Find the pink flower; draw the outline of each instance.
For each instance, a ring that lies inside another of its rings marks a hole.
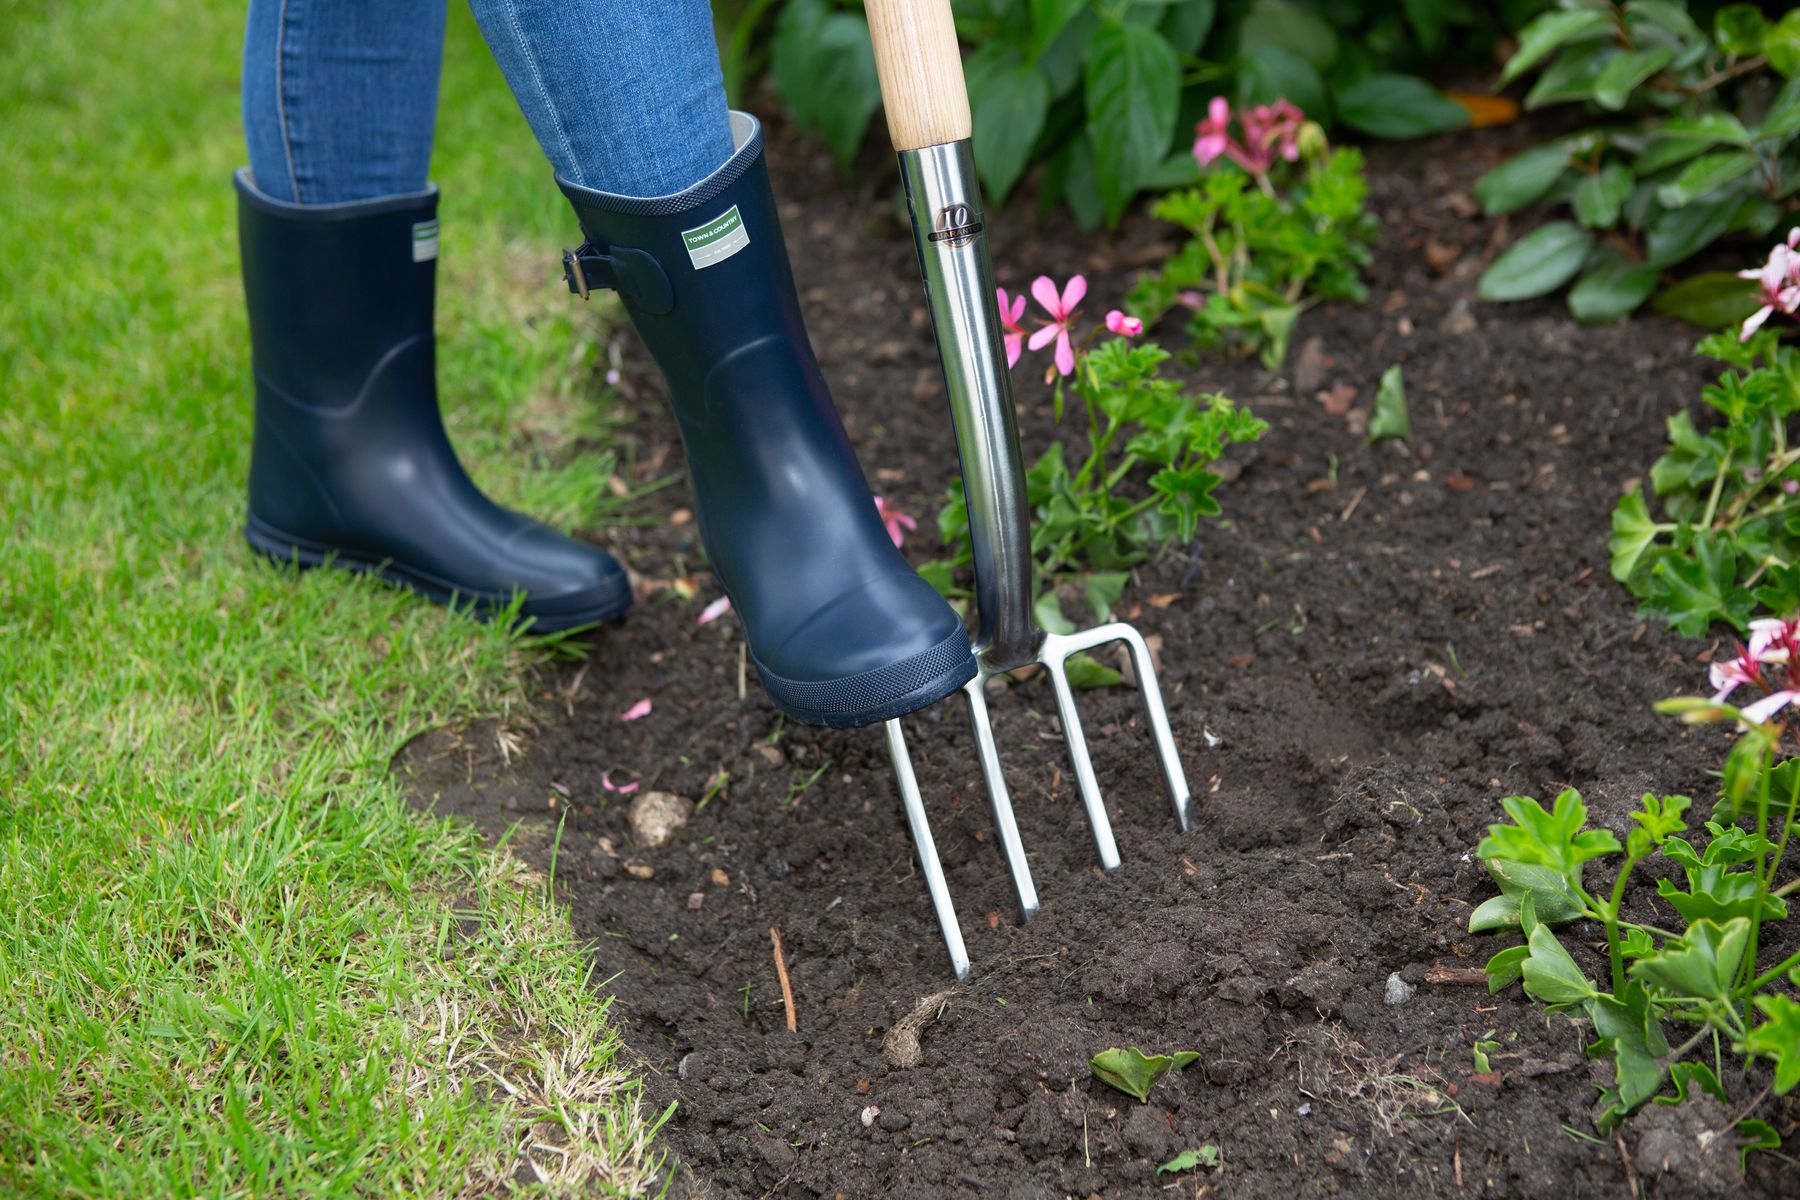
[[[1184,307],[1195,310],[1205,307],[1206,303],[1206,298],[1201,292],[1193,290],[1188,290],[1177,293],[1176,302]]]
[[[1744,707],[1740,710],[1745,720],[1761,725],[1800,697],[1800,692],[1789,690],[1780,690],[1772,693],[1762,699]]]
[[[1304,121],[1304,113],[1283,97],[1273,105],[1256,106],[1243,113],[1241,119],[1249,162],[1238,160],[1255,174],[1265,173],[1277,157],[1290,162],[1298,160],[1298,133]]]
[[[1228,131],[1231,114],[1229,102],[1222,96],[1215,96],[1209,104],[1207,117],[1196,124],[1196,137],[1192,152],[1198,163],[1203,168],[1208,166],[1228,150],[1231,142]]]
[[[703,626],[718,618],[731,608],[731,601],[727,595],[714,600],[704,607],[695,624]]]
[[[1031,335],[1027,346],[1035,351],[1055,341],[1054,370],[1066,377],[1074,371],[1074,354],[1070,339],[1071,328],[1076,315],[1076,307],[1085,295],[1087,286],[1084,276],[1077,274],[1070,279],[1059,296],[1052,280],[1047,276],[1039,276],[1031,284],[1031,294],[1050,315],[1051,320]]]
[[[1774,245],[1763,267],[1738,272],[1739,277],[1758,281],[1761,306],[1743,322],[1739,340],[1747,340],[1777,311],[1793,316],[1800,307],[1800,254],[1796,253],[1794,245],[1800,238],[1800,226],[1790,233],[1787,243]]]
[[[898,548],[903,546],[906,531],[916,531],[917,521],[886,501],[883,496],[874,496],[877,511],[894,545]]]
[[[1010,299],[1005,288],[997,288],[999,314],[1004,333],[1003,338],[1009,368],[1015,365],[1022,354],[1026,333],[1018,324],[1025,311],[1027,300],[1023,294]]]
[[[1143,332],[1143,323],[1141,319],[1127,315],[1119,310],[1111,310],[1106,314],[1105,323],[1107,329],[1117,335],[1127,337],[1137,336]]]
[[[648,715],[652,710],[652,702],[648,697],[638,701],[619,714],[619,720],[627,722],[638,720]]]
[[[638,791],[640,787],[640,780],[624,784],[616,784],[611,780],[609,772],[603,772],[601,778],[602,786],[604,790],[622,795],[629,795]]]
[[[1746,652],[1728,661],[1713,663],[1709,669],[1709,681],[1714,690],[1713,703],[1723,702],[1739,685],[1760,683],[1762,676],[1759,663]]]

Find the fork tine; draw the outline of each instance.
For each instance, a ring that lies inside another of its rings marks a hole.
[[[1121,623],[1102,628],[1118,631],[1117,637],[1128,645],[1145,715],[1154,737],[1167,791],[1180,830],[1185,833],[1193,829],[1189,787],[1172,732],[1148,645],[1134,627]]]
[[[1041,660],[1052,680],[1065,742],[1094,838],[1098,856],[1103,869],[1110,871],[1119,865],[1120,859],[1108,816],[1096,781],[1079,715],[1066,671],[1066,660],[1069,654],[1085,647],[1066,637],[1055,635],[1045,635]]]
[[[956,978],[965,979],[970,971],[970,961],[950,897],[912,766],[900,721],[896,718],[885,722],[886,737],[897,784],[901,793],[905,813],[933,905]]]
[[[1003,854],[1013,882],[1023,923],[1032,920],[1038,910],[1038,899],[1015,819],[995,741],[983,687],[985,675],[979,674],[963,688],[969,700],[970,715],[985,785]]]

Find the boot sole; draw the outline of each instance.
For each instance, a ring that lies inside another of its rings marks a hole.
[[[247,519],[242,533],[251,548],[273,562],[308,569],[330,566],[377,577],[408,589],[435,603],[465,613],[483,621],[491,621],[511,606],[514,595],[476,591],[439,578],[392,559],[376,559],[358,552],[285,533],[251,515]],[[626,586],[621,597],[574,612],[543,616],[530,611],[529,598],[519,617],[530,622],[531,633],[560,632],[620,616],[630,607],[632,595]]]
[[[885,668],[841,680],[798,682],[773,674],[751,655],[766,694],[777,709],[804,723],[835,728],[855,728],[875,724],[923,709],[959,690],[977,674],[977,666],[966,635],[961,629],[933,648]],[[869,705],[861,699],[894,676],[912,685],[899,695]]]

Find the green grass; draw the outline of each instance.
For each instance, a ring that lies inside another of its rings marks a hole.
[[[248,370],[228,173],[243,156],[236,108],[241,5],[0,0],[0,381],[0,1115],[0,1194],[55,1196],[465,1196],[537,1181],[552,1194],[650,1191],[660,1170],[644,1112],[578,945],[542,881],[457,826],[412,815],[386,768],[395,750],[423,727],[516,707],[541,646],[337,572],[296,576],[254,563],[239,539],[249,424]],[[599,318],[552,287],[557,251],[574,227],[465,10],[454,5],[435,174],[444,189],[440,360],[452,436],[490,493],[568,527],[603,519],[609,413],[589,384]]]

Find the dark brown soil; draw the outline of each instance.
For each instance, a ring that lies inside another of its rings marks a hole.
[[[1577,787],[1615,831],[1642,791],[1708,793],[1725,735],[1683,728],[1649,711],[1654,699],[1700,687],[1713,643],[1679,639],[1635,619],[1631,599],[1606,576],[1605,538],[1612,500],[1659,452],[1664,417],[1695,401],[1704,375],[1690,331],[1653,318],[1583,330],[1555,302],[1499,308],[1474,301],[1474,280],[1502,236],[1469,202],[1468,185],[1507,150],[1493,134],[1373,150],[1373,204],[1384,224],[1369,303],[1310,312],[1280,375],[1243,360],[1199,366],[1197,383],[1244,400],[1273,424],[1193,546],[1138,571],[1123,610],[1161,645],[1163,682],[1200,807],[1196,834],[1175,831],[1129,691],[1087,693],[1084,711],[1125,863],[1103,876],[1073,793],[1042,680],[1014,686],[993,707],[1044,909],[1029,927],[1014,918],[959,700],[905,722],[976,970],[955,986],[916,869],[878,730],[835,732],[784,724],[743,673],[736,619],[694,623],[716,586],[702,574],[695,599],[658,584],[701,567],[681,488],[655,501],[667,522],[603,535],[647,581],[638,611],[593,639],[590,659],[542,678],[543,710],[504,757],[489,729],[439,732],[410,747],[403,765],[421,802],[503,831],[542,863],[563,817],[555,876],[633,1047],[650,1066],[653,1102],[680,1101],[663,1141],[682,1162],[677,1194],[840,1196],[1671,1196],[1795,1194],[1791,1161],[1763,1155],[1741,1183],[1726,1142],[1702,1156],[1695,1137],[1730,1121],[1726,1111],[1661,1112],[1604,1141],[1590,1136],[1600,1067],[1585,1060],[1580,1026],[1478,982],[1496,940],[1464,933],[1468,911],[1493,890],[1471,852],[1504,795]],[[814,339],[871,479],[928,527],[956,461],[909,242],[884,154],[841,184],[820,154],[778,131],[770,153]],[[990,222],[1003,283],[1087,271],[1091,312],[1112,306],[1169,234],[1139,215],[1114,236],[1086,236],[1019,206]],[[623,799],[602,789],[602,773],[698,800],[722,770],[730,779],[667,847],[634,846]],[[1124,1045],[1202,1055],[1140,1105],[1090,1079],[1090,1055]],[[621,334],[640,474],[650,478],[679,456],[644,353]],[[1383,368],[1404,363],[1415,442],[1365,447],[1359,432]],[[915,1068],[889,1066],[882,1040],[899,1019],[942,992]],[[1054,434],[1045,391],[1025,369],[1018,379],[1028,458]],[[1157,1164],[1202,1143],[1220,1147],[1224,1169],[1158,1176]],[[780,928],[799,1026],[786,1030],[770,929]],[[1800,1114],[1791,1100],[1756,1110],[1791,1135]],[[1318,394],[1355,389],[1351,413],[1333,416]],[[1761,1076],[1729,1081],[1735,1107],[1762,1090]],[[1393,972],[1418,991],[1398,1007],[1383,996]],[[1477,1074],[1471,1047],[1497,1041],[1490,1074]],[[617,714],[642,696],[655,711],[631,724]],[[937,551],[925,530],[907,546],[920,561]]]

